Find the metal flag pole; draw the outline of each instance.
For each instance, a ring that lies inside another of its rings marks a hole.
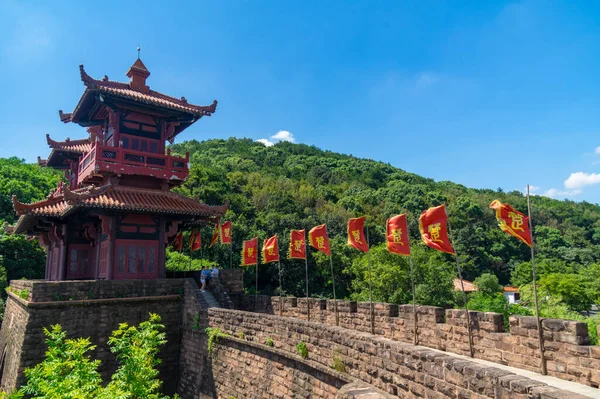
[[[330,260],[330,263],[332,276],[333,292],[334,302],[334,306],[335,318],[336,326],[339,326],[339,318],[338,311],[336,294],[335,287],[335,281],[333,263],[332,259],[332,255],[329,256]]]
[[[470,315],[467,303],[467,298],[464,287],[464,283],[460,266],[458,254],[455,247],[454,239],[449,219],[448,219],[447,223],[451,241],[454,252],[456,263],[457,271],[461,285],[461,289],[463,298],[464,306],[467,318],[467,328],[468,332],[470,353],[470,357],[474,357],[474,353],[472,331],[471,326]]]
[[[537,288],[536,273],[534,255],[534,243],[533,234],[531,213],[530,198],[530,187],[531,186],[527,185],[527,201],[528,213],[529,227],[532,241],[531,246],[531,259],[532,267],[533,287],[535,306],[535,311],[537,322],[537,327],[539,339],[539,346],[541,362],[541,375],[547,375],[547,368],[545,356],[543,336],[542,327],[539,311]]]
[[[230,248],[230,270],[232,267],[232,253],[233,253],[232,249],[233,245],[232,242],[229,244]]]
[[[307,309],[307,321],[310,321],[310,311],[309,290],[308,269],[308,252],[306,242],[306,234],[305,236],[305,241],[304,239],[305,245],[305,261],[306,281],[306,289]]]
[[[255,289],[255,312],[258,312],[258,270],[259,266],[258,257],[257,258],[256,269]]]
[[[413,312],[414,334],[414,344],[418,346],[418,326],[417,328],[418,318],[416,304],[415,282],[413,264],[412,260],[412,256],[410,252],[410,238],[408,230],[407,233],[407,244],[409,247],[409,256],[408,254],[409,260],[411,280],[411,284],[413,303]],[[407,225],[408,227],[408,222]]]
[[[280,289],[279,294],[280,312],[280,316],[282,315],[283,311],[283,301],[282,284],[282,280],[281,265],[279,257],[279,253],[278,255],[278,259],[279,279],[279,287]]]
[[[370,309],[371,333],[374,334],[374,310],[372,296],[372,281],[371,264],[371,260],[369,240],[369,233],[368,226],[366,226],[366,236],[368,251],[368,261],[369,283],[369,289]]]

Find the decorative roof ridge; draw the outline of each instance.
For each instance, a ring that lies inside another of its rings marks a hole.
[[[63,199],[62,193],[57,196],[49,195],[46,199],[28,204],[23,203],[19,202],[17,196],[13,194],[11,198],[13,204],[13,208],[15,212],[18,216],[25,214],[30,210],[42,206],[51,205],[62,201]]]
[[[72,121],[72,113],[63,113],[63,111],[61,110],[59,110],[59,116],[60,120],[64,123],[68,123]]]
[[[170,96],[160,92],[150,89],[147,95],[158,98],[174,102],[176,104],[190,108],[205,116],[209,116],[216,111],[218,101],[214,99],[211,105],[205,106],[190,104],[185,97],[178,98]],[[108,80],[110,79],[106,76],[101,80],[94,79],[86,73],[82,64],[79,66],[80,70],[81,79],[86,87],[93,89],[104,87],[120,89],[125,89],[139,92],[139,91],[132,89],[129,83]],[[70,122],[71,114],[64,114],[59,110],[59,115],[61,116],[61,120],[66,123],[63,119],[68,117]]]
[[[47,159],[41,159],[41,157],[39,156],[37,156],[37,161],[38,165],[43,167],[46,166],[47,166]]]
[[[9,225],[8,222],[5,221],[3,225],[3,229],[6,234],[10,235],[14,233],[15,226],[13,225]]]
[[[74,152],[81,153],[81,151],[76,150],[67,147],[83,144],[89,144],[91,139],[87,138],[74,140],[67,138],[63,142],[52,140],[47,132],[46,136],[49,147],[53,149],[57,149]]]
[[[70,205],[76,205],[86,200],[103,194],[109,191],[114,187],[111,183],[100,187],[90,186],[74,190],[70,190],[66,185],[63,190],[63,199]]]

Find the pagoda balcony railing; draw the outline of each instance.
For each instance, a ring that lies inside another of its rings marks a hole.
[[[146,176],[173,181],[183,181],[187,179],[188,173],[189,153],[186,153],[186,158],[172,156],[169,148],[166,155],[137,151],[119,147],[106,146],[96,141],[90,152],[86,153],[80,161],[77,180],[78,184],[84,183],[88,179],[95,174],[100,174],[106,172],[121,174]]]

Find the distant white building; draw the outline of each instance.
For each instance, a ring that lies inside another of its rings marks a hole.
[[[509,304],[514,304],[519,302],[520,298],[519,291],[518,287],[510,286],[505,286],[503,289],[503,294],[507,300]]]

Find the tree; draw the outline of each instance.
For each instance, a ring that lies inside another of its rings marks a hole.
[[[474,283],[480,293],[486,295],[493,296],[499,293],[502,293],[502,286],[500,285],[496,276],[490,273],[485,273],[475,279]]]
[[[593,301],[590,295],[589,283],[585,276],[578,274],[574,274],[552,273],[541,278],[539,284],[547,291],[550,296],[561,299],[567,305],[569,309],[578,312],[589,310]]]
[[[25,369],[27,384],[20,390],[25,394],[32,395],[32,399],[107,399],[112,398],[135,399],[169,399],[158,393],[162,385],[161,381],[157,379],[158,373],[156,367],[161,361],[156,357],[160,346],[166,343],[160,316],[151,313],[149,320],[142,322],[137,328],[123,323],[113,333],[108,342],[121,364],[106,387],[102,387],[102,380],[97,370],[100,361],[91,359],[87,352],[95,350],[96,346],[91,344],[88,338],[66,339],[66,334],[59,325],[52,326],[50,330],[44,328],[48,349],[44,361],[32,368]]]

